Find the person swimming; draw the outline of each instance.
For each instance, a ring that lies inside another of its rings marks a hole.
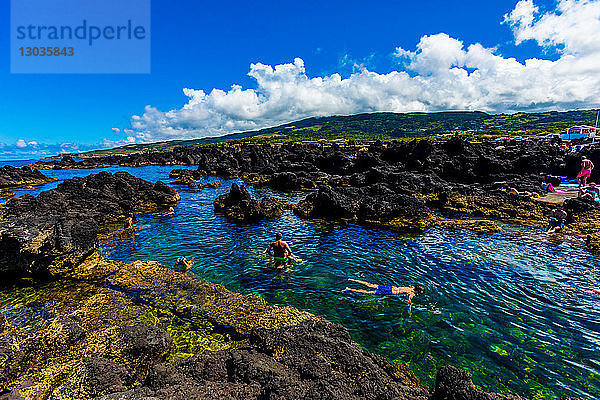
[[[355,289],[348,287],[342,290],[342,292],[351,291],[359,293],[381,295],[399,295],[404,294],[408,295],[409,309],[409,313],[412,305],[412,299],[416,296],[424,293],[425,289],[423,285],[417,284],[413,285],[415,286],[400,287],[384,285],[380,285],[360,280],[350,278],[347,280],[358,283],[363,285],[376,290],[371,290]]]
[[[176,261],[174,265],[174,270],[178,272],[188,272],[191,268],[193,266],[195,257],[193,257],[189,260],[186,259],[186,257],[179,257]]]
[[[567,214],[564,210],[562,206],[560,206],[553,210],[549,221],[549,225],[546,233],[555,233],[563,229],[565,222],[567,218]]]
[[[132,229],[133,227],[135,217],[134,214],[129,214],[125,220],[124,225],[124,229],[127,230]]]
[[[280,267],[288,264],[289,260],[292,255],[292,251],[288,243],[282,240],[282,235],[279,231],[276,235],[276,240],[270,243],[270,245],[265,249],[264,253],[270,254],[273,258],[275,262],[275,267]]]

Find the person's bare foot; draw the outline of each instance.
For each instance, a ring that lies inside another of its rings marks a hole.
[[[347,287],[341,291],[344,292],[352,289],[348,288],[350,287]]]

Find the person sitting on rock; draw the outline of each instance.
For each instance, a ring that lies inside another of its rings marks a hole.
[[[350,291],[367,294],[386,295],[399,295],[404,294],[408,295],[409,309],[409,313],[412,305],[412,299],[416,296],[421,294],[425,292],[424,286],[417,284],[413,286],[401,287],[382,285],[375,284],[360,280],[350,278],[347,280],[364,285],[375,290],[369,290],[355,289],[347,287],[341,292]]]
[[[191,268],[193,266],[195,257],[193,257],[189,260],[186,259],[186,257],[179,257],[176,261],[174,265],[174,270],[178,272],[188,272]]]
[[[134,220],[134,216],[133,214],[129,214],[125,221],[124,225],[124,229],[127,230],[132,229],[133,227]]]
[[[589,178],[594,167],[594,165],[591,160],[587,159],[584,155],[584,157],[582,157],[581,165],[581,169],[577,176],[577,180],[579,184],[580,188],[582,186],[586,186],[587,184],[587,178]]]
[[[265,249],[264,253],[270,254],[274,259],[276,268],[282,266],[288,263],[289,258],[292,254],[292,251],[288,243],[282,240],[282,233],[278,232],[276,235],[276,240],[270,243],[270,245]]]
[[[553,210],[551,214],[548,228],[547,233],[555,233],[563,229],[567,217],[567,213],[564,210],[562,206],[560,206]]]
[[[579,189],[578,196],[579,197],[584,199],[595,200],[596,196],[600,197],[600,189],[594,182],[590,182],[589,184],[585,186],[581,186]]]

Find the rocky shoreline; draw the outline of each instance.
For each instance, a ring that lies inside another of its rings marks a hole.
[[[0,270],[4,280],[22,278],[4,289],[5,296],[17,295],[22,290],[35,291],[34,326],[22,326],[3,316],[0,337],[0,390],[2,399],[212,399],[242,398],[255,399],[464,399],[499,400],[521,398],[480,392],[472,386],[469,373],[450,367],[441,368],[433,390],[426,389],[405,365],[388,361],[363,350],[352,340],[345,328],[295,308],[269,306],[257,295],[244,296],[167,268],[153,261],[139,261],[129,264],[107,260],[98,250],[98,239],[122,228],[124,220],[131,212],[163,210],[179,201],[179,194],[161,182],[153,184],[124,173],[104,173],[68,180],[36,197],[25,195],[0,205]],[[223,204],[238,204],[240,199],[266,216],[266,208],[238,187],[222,199]]]
[[[45,176],[40,172],[27,166],[19,168],[8,166],[0,166],[0,199],[6,199],[15,196],[15,193],[9,190],[13,188],[29,188],[35,186],[44,185],[44,184],[57,181],[56,179]]]
[[[513,194],[498,188],[514,188],[521,192],[545,194],[540,182],[560,182],[559,176],[573,176],[577,173],[581,156],[586,156],[600,166],[600,148],[588,147],[580,152],[574,152],[560,145],[559,141],[542,140],[469,142],[456,136],[444,141],[415,140],[409,141],[377,142],[367,146],[354,145],[289,143],[283,144],[229,143],[219,145],[176,148],[172,151],[98,157],[82,161],[90,164],[132,166],[157,165],[197,165],[196,171],[175,169],[171,176],[178,179],[177,183],[192,186],[204,176],[238,177],[255,186],[266,186],[283,192],[308,191],[308,196],[293,208],[300,217],[310,219],[327,219],[343,223],[349,222],[382,227],[408,233],[415,233],[437,226],[453,228],[459,226],[479,232],[499,231],[495,221],[545,226],[553,206],[525,195]],[[597,203],[585,204],[576,199],[568,206],[571,236],[584,238],[589,235],[587,242],[590,249],[600,249],[600,222]]]

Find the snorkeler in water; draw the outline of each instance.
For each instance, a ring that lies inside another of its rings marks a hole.
[[[355,289],[347,287],[341,291],[350,291],[367,294],[386,295],[399,295],[404,294],[408,295],[409,311],[412,304],[412,299],[416,296],[421,294],[425,292],[424,286],[417,284],[413,286],[401,287],[382,285],[375,284],[363,281],[350,278],[347,280],[354,282],[364,285],[375,290],[369,290]]]

